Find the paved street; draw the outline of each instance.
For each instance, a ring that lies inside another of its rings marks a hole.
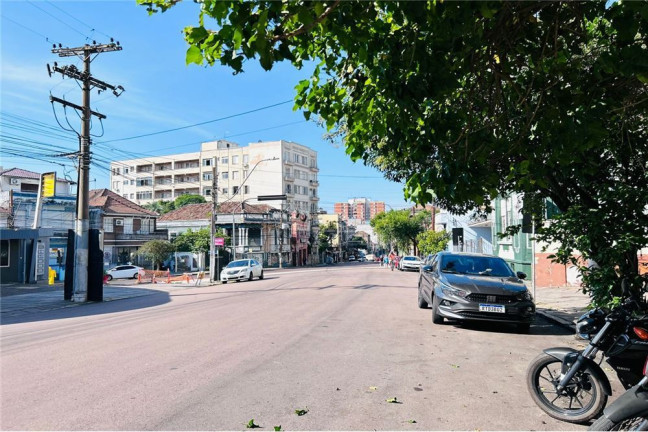
[[[353,263],[329,267],[268,273],[263,281],[169,290],[122,300],[26,314],[1,327],[2,430],[241,430],[252,419],[266,431],[280,425],[286,430],[581,430],[586,427],[555,421],[541,412],[529,398],[523,379],[528,363],[546,346],[576,346],[580,344],[564,329],[539,318],[528,336],[515,333],[514,327],[486,325],[470,326],[431,324],[431,312],[416,307],[416,273],[391,272],[372,263]],[[301,417],[294,413],[299,408],[309,411]],[[398,403],[386,402],[395,397]]]

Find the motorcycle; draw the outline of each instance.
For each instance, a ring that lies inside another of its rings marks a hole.
[[[587,430],[594,431],[635,430],[640,431],[644,431],[648,430],[648,357],[644,366],[644,376],[639,383],[628,390],[603,411],[603,415],[590,426]]]
[[[527,387],[535,403],[551,417],[564,421],[575,423],[583,423],[597,417],[606,405],[608,397],[612,394],[611,385],[605,373],[599,365],[604,357],[616,373],[624,388],[630,388],[642,379],[644,362],[648,353],[648,317],[635,318],[635,314],[642,309],[639,300],[629,296],[621,305],[608,312],[602,309],[594,309],[580,317],[577,323],[577,333],[589,342],[586,348],[580,352],[569,347],[556,347],[546,349],[532,361],[527,372]],[[594,359],[600,351],[602,355],[601,361],[597,364]]]

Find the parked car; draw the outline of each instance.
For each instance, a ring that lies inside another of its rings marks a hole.
[[[233,280],[236,281],[247,280],[252,281],[255,276],[260,280],[264,279],[263,268],[261,263],[254,259],[242,259],[240,260],[231,261],[221,272],[220,279],[223,284]]]
[[[376,256],[373,254],[369,254],[365,256],[366,260],[370,262],[374,261],[376,260]]]
[[[353,255],[349,255],[348,257],[348,261],[350,262],[352,261],[356,261],[356,257]]]
[[[407,255],[402,257],[399,261],[399,270],[403,271],[406,270],[414,270],[419,271],[421,264],[420,259],[415,256]]]
[[[441,252],[433,256],[431,263],[427,261],[420,271],[418,290],[418,307],[427,308],[429,304],[432,309],[432,321],[436,324],[442,324],[445,318],[460,320],[502,321],[516,324],[520,332],[527,332],[535,315],[535,306],[531,295],[522,280],[527,276],[522,272],[514,273],[507,263],[501,258],[489,255],[462,253]]]
[[[363,262],[367,261],[366,257],[364,255],[360,255],[357,257],[357,261],[362,262]]]
[[[119,265],[106,271],[107,280],[109,281],[113,279],[133,279],[137,278],[139,273],[144,270],[142,267],[131,265]]]

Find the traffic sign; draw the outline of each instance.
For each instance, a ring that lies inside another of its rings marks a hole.
[[[221,237],[215,237],[214,240],[214,245],[217,246],[224,246],[225,244],[225,239]]]

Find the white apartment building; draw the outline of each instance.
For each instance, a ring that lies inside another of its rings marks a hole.
[[[303,145],[285,140],[251,143],[246,146],[240,146],[236,143],[223,140],[202,143],[199,152],[150,157],[111,162],[110,190],[140,205],[161,200],[171,201],[184,194],[199,194],[211,201],[214,167],[217,175],[217,201],[221,203],[226,201],[255,203],[258,196],[287,194],[287,199],[283,204],[284,210],[309,214],[317,213],[319,208],[317,152]],[[266,203],[278,208],[282,205],[280,201]]]

